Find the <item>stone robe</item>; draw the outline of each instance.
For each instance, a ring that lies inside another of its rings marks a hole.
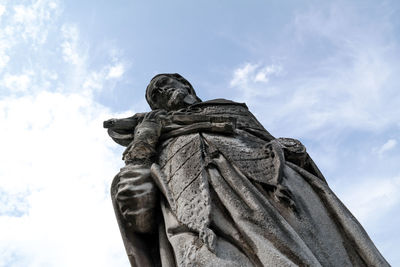
[[[323,266],[389,266],[374,245],[362,227],[330,189],[324,178],[299,142],[292,139],[276,139],[269,134],[248,110],[245,105],[225,100],[215,100],[194,105],[182,112],[188,116],[208,116],[212,118],[205,127],[189,124],[165,134],[158,146],[158,157],[151,167],[138,164],[122,170],[113,183],[111,195],[115,196],[119,180],[127,176],[134,177],[138,190],[127,202],[125,210],[131,210],[133,216],[153,216],[148,221],[158,224],[155,230],[140,234],[129,228],[114,198],[114,204],[126,248],[133,266]],[[156,200],[160,205],[151,210],[138,204]],[[150,176],[156,186],[142,186],[148,183]]]

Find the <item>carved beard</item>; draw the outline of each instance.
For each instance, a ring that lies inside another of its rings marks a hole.
[[[186,107],[196,103],[196,99],[193,95],[189,94],[188,95],[185,91],[177,89],[171,95],[168,101],[168,105],[170,108],[171,109],[178,109]]]

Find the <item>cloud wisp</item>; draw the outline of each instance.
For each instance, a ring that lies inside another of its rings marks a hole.
[[[0,123],[3,127],[0,143],[2,148],[0,174],[0,266],[122,266],[128,264],[115,220],[109,194],[109,186],[114,175],[121,165],[120,154],[101,127],[103,120],[127,114],[113,114],[110,110],[95,101],[95,95],[106,88],[112,89],[125,72],[127,66],[110,51],[103,51],[112,63],[90,67],[90,47],[81,37],[78,26],[60,21],[62,10],[58,1],[37,0],[14,3],[9,2],[0,8],[1,17],[7,16],[6,24],[0,31],[0,87]],[[38,59],[35,50],[46,55],[47,61]],[[24,55],[23,59],[13,55],[22,51]]]
[[[398,77],[395,73],[399,70],[398,58],[394,55],[400,54],[400,45],[395,38],[396,33],[391,26],[389,14],[371,18],[361,14],[356,8],[346,3],[346,9],[341,8],[342,3],[335,2],[318,7],[310,7],[308,11],[299,12],[286,28],[285,36],[292,36],[282,48],[279,70],[268,75],[280,74],[271,79],[255,79],[257,63],[246,63],[232,71],[233,75],[230,85],[236,88],[237,95],[244,96],[250,105],[256,107],[266,106],[270,115],[264,122],[277,129],[283,120],[286,125],[295,125],[298,130],[294,133],[299,136],[318,131],[346,131],[346,129],[357,129],[369,131],[378,131],[395,123],[400,115],[397,105],[400,101],[400,97],[397,93]],[[260,80],[267,81],[260,89]],[[326,49],[321,51],[321,42]],[[389,11],[381,7],[383,13]],[[265,62],[271,62],[266,57]]]
[[[384,153],[393,149],[397,146],[397,140],[395,139],[390,139],[382,145],[378,150],[377,152],[381,157]]]
[[[246,96],[246,102],[264,125],[275,135],[294,137],[304,141],[334,189],[366,228],[373,233],[380,233],[380,237],[373,235],[378,247],[390,248],[384,245],[394,241],[398,234],[388,235],[383,232],[385,223],[394,220],[398,220],[400,188],[396,161],[400,160],[397,148],[397,138],[400,126],[398,120],[400,116],[398,87],[400,79],[396,73],[400,70],[399,58],[400,44],[395,26],[393,13],[390,5],[382,4],[367,7],[342,1],[334,1],[315,6],[310,6],[297,12],[295,17],[285,28],[284,34],[286,42],[278,49],[280,53],[280,72],[276,75],[267,77],[261,85],[259,80],[255,79],[259,66],[257,62],[247,62],[232,70],[232,78],[229,84],[235,89],[237,101]],[[268,57],[263,56],[259,61],[272,62],[273,54]],[[392,253],[388,259],[399,262],[399,257]]]

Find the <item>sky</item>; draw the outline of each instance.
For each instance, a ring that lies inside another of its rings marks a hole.
[[[400,232],[398,228],[400,224],[400,38],[399,1],[345,0],[324,1],[226,0],[212,1],[172,0],[168,1],[104,0],[0,0],[0,258],[0,266],[100,266],[129,266],[111,204],[109,189],[113,177],[124,164],[121,158],[123,148],[112,141],[102,127],[103,120],[130,116],[137,112],[150,111],[143,94],[149,81],[157,73],[179,73],[190,81],[200,98],[204,100],[223,98],[245,103],[269,132],[276,137],[292,137],[300,140],[319,167],[333,190],[358,219],[383,255],[392,266],[400,266]]]

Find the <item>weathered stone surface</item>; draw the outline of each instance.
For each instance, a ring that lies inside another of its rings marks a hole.
[[[153,111],[146,113],[139,113],[129,118],[107,120],[104,124],[113,140],[127,148],[123,155],[126,165],[117,175],[112,183],[111,192],[114,207],[124,243],[132,266],[389,266],[374,245],[362,227],[330,189],[325,179],[300,142],[290,138],[275,138],[265,130],[244,104],[221,99],[202,102],[196,95],[190,83],[178,74],[161,74],[154,77],[147,88],[145,96]]]

